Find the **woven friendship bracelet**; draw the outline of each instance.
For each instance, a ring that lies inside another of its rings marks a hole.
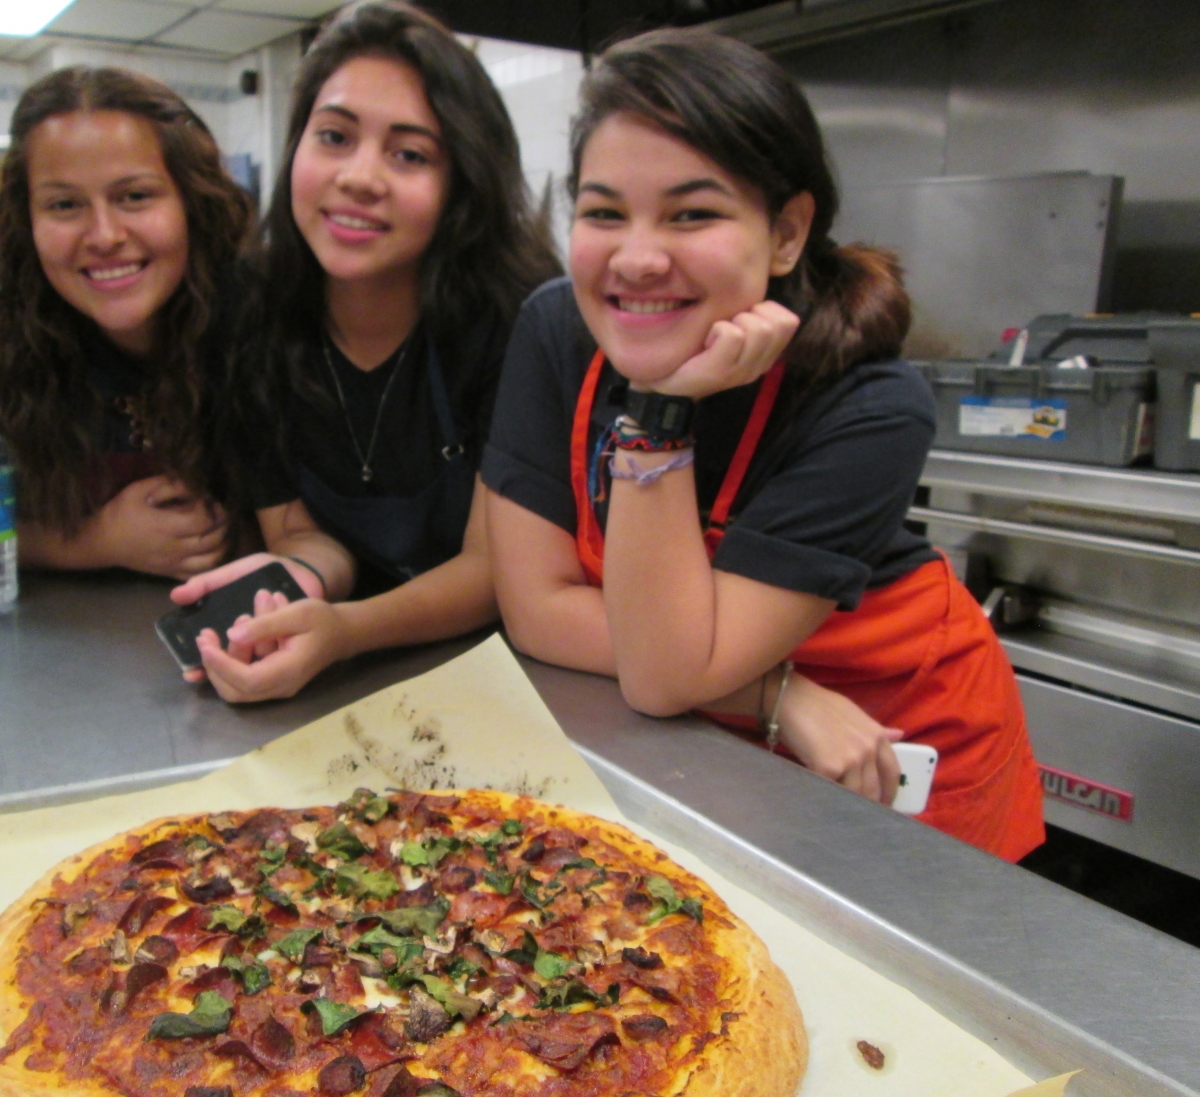
[[[621,414],[612,426],[612,435],[615,446],[621,450],[632,450],[646,452],[674,452],[691,448],[694,444],[694,440],[691,436],[669,439],[654,439],[627,414]]]
[[[645,470],[639,469],[626,455],[624,469],[618,465],[618,458],[627,452],[619,450],[609,461],[610,476],[615,480],[631,480],[639,486],[645,486],[653,483],[670,471],[681,469],[694,464],[694,448],[676,452],[671,458],[662,464]]]

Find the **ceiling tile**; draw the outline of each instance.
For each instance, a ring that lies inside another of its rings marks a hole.
[[[170,31],[155,38],[156,42],[236,56],[284,36],[303,26],[302,22],[270,17],[244,15],[208,10],[197,13]]]
[[[50,33],[57,32],[131,41],[139,41],[150,37],[170,26],[185,14],[179,8],[137,0],[78,0],[45,29]]]
[[[219,0],[213,7],[225,11],[255,14],[286,16],[308,20],[320,18],[335,10],[340,6],[337,0]]]

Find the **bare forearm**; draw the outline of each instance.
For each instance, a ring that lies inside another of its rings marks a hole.
[[[392,590],[364,601],[344,603],[336,608],[345,626],[347,656],[381,648],[430,642],[464,634],[489,624],[498,618],[487,555],[464,553]]]
[[[668,715],[699,706],[713,706],[776,665],[820,624],[834,607],[832,602],[801,592],[791,591],[711,568],[703,540],[690,469],[669,473],[648,486],[617,482],[612,493],[606,538],[605,595],[623,692],[631,705],[653,715]]]
[[[356,571],[354,559],[350,552],[336,540],[319,530],[297,530],[285,532],[267,539],[267,548],[273,553],[279,556],[299,558],[309,564],[318,571],[324,583],[326,600],[338,601],[347,597],[353,588]]]
[[[505,617],[509,636],[517,649],[540,660],[574,669],[616,677],[617,667],[602,592],[585,584],[565,584],[551,592],[539,594],[537,604],[527,604]]]
[[[703,542],[690,469],[665,475],[653,484],[639,486],[625,482],[614,482],[606,533],[604,597],[621,681],[632,704],[662,714],[681,711],[729,692],[741,683],[710,682],[716,644],[717,602],[714,577]]]
[[[37,522],[21,521],[17,525],[19,562],[24,567],[68,570],[110,567],[116,565],[93,535],[94,518],[88,520],[75,536],[69,537],[61,531]]]

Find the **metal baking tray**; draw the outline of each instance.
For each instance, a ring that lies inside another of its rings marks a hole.
[[[691,851],[721,874],[838,949],[900,985],[976,1038],[985,1041],[1018,1069],[1037,1079],[1081,1068],[1084,1073],[1072,1082],[1072,1097],[1200,1097],[1198,1093],[1099,1040],[926,943],[901,930],[761,850],[587,748],[574,743],[629,820]],[[219,760],[67,785],[0,795],[0,812],[22,811],[93,799],[199,778],[234,759]]]
[[[1071,1097],[1200,1097],[1198,1093],[1108,1045],[878,917],[767,854],[702,815],[584,747],[575,744],[629,820],[694,853],[721,874],[842,951],[915,994],[935,1010],[993,1048],[1018,1069],[1036,1079],[1080,1068],[1085,1072],[1071,1083]]]

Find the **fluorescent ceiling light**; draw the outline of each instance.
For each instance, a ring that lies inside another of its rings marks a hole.
[[[12,0],[6,0],[0,4],[0,34],[14,36],[31,36],[37,34],[75,1],[72,0]]]

